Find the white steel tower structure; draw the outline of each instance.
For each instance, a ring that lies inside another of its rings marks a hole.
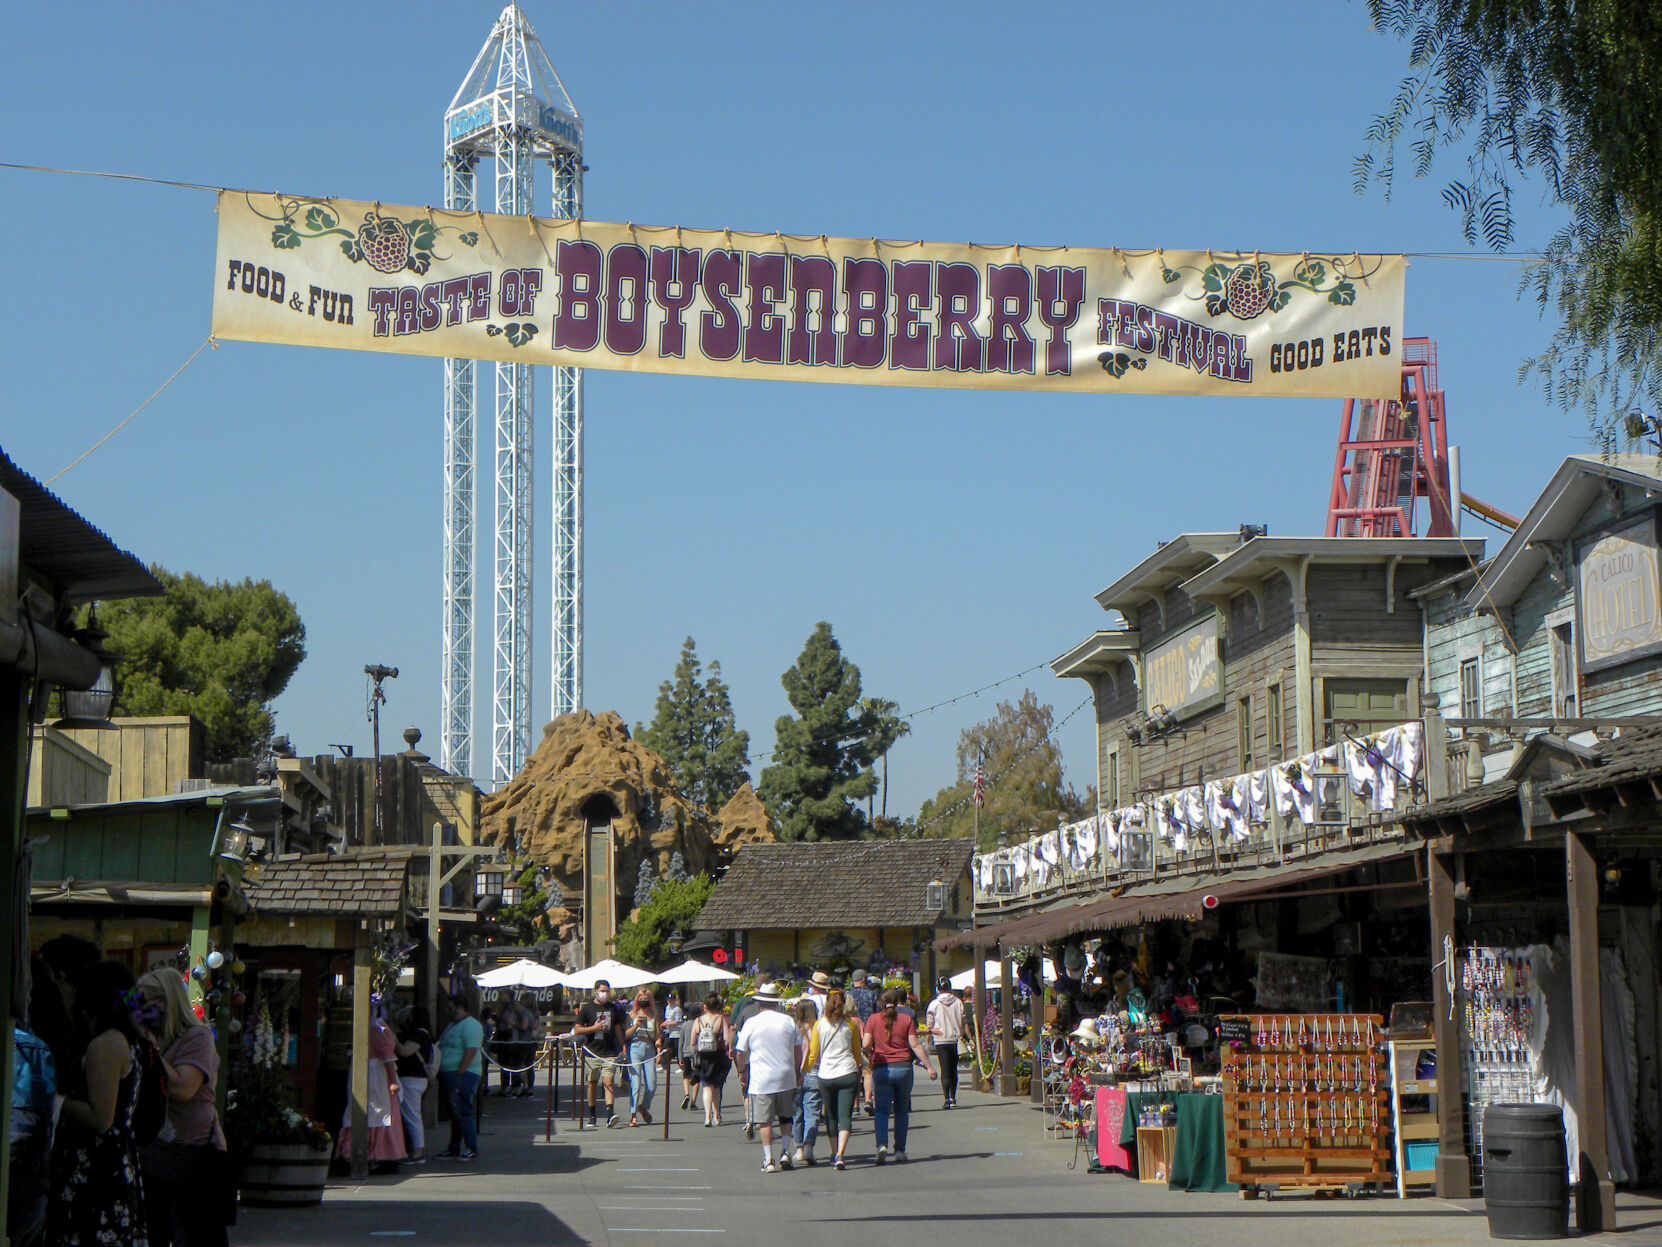
[[[533,175],[537,161],[549,161],[553,172],[552,217],[571,218],[581,215],[582,122],[523,11],[507,5],[444,116],[445,203],[453,211],[487,210],[521,216],[534,214]],[[498,788],[519,771],[529,751],[531,732],[534,387],[530,365],[497,363],[495,371],[493,663],[490,780]],[[462,775],[472,774],[474,622],[476,364],[469,360],[445,360],[444,582],[441,765]],[[566,713],[581,704],[582,381],[579,369],[555,368],[554,428],[555,482],[553,714]],[[476,186],[477,165],[484,157],[495,160],[495,203],[480,204]]]

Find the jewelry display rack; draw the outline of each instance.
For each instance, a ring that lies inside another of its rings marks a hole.
[[[1247,1038],[1230,1043],[1223,1052],[1225,1135],[1228,1181],[1241,1185],[1243,1198],[1272,1195],[1283,1188],[1336,1190],[1354,1194],[1369,1188],[1382,1192],[1391,1182],[1391,1096],[1383,1020],[1378,1014],[1259,1014],[1240,1019],[1233,1031],[1238,1034],[1244,1021]]]

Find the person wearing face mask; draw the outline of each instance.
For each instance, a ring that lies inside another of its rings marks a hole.
[[[625,1027],[625,1036],[629,1043],[631,1110],[630,1127],[652,1123],[651,1107],[655,1091],[660,1032],[659,1021],[653,997],[648,989],[642,988],[637,993]]]
[[[588,1076],[588,1105],[591,1125],[597,1125],[596,1100],[596,1084],[603,1088],[608,1115],[607,1127],[622,1125],[615,1113],[615,1083],[617,1064],[626,1052],[625,1022],[620,1009],[612,1002],[610,982],[603,979],[596,982],[592,1000],[582,1006],[573,1030],[589,1053]]]

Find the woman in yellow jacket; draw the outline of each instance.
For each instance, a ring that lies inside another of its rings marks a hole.
[[[812,1027],[803,1071],[816,1075],[835,1142],[833,1169],[845,1170],[845,1152],[851,1136],[855,1095],[866,1063],[857,1018],[847,1014],[844,993],[837,988],[828,993],[820,1019]]]

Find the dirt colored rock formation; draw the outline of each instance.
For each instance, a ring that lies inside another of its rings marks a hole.
[[[640,862],[649,859],[656,874],[665,874],[671,855],[679,851],[688,875],[710,869],[717,861],[707,815],[684,798],[662,758],[631,738],[625,721],[616,713],[581,710],[556,718],[545,727],[542,740],[521,771],[503,789],[482,799],[481,834],[487,842],[517,844],[522,852],[549,867],[569,897],[583,896],[584,834],[590,815],[611,818],[614,843],[614,888],[626,914],[631,904]]]
[[[767,810],[750,783],[746,782],[716,816],[717,826],[715,841],[718,848],[730,852],[744,845],[774,843],[779,839],[776,828]]]

